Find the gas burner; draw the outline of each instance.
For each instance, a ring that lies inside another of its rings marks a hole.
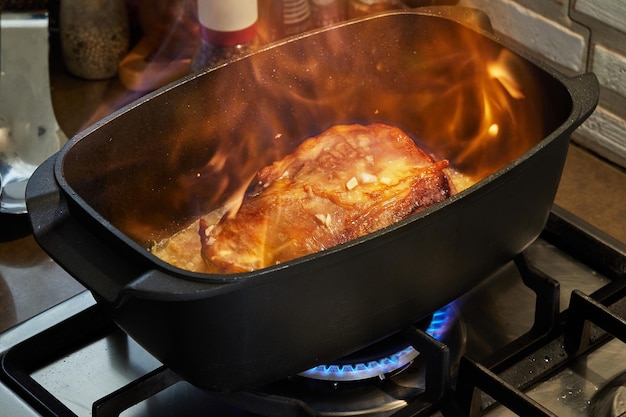
[[[352,381],[356,381],[378,377],[382,379],[388,374],[402,369],[409,364],[417,357],[418,353],[413,347],[409,346],[400,351],[377,360],[352,364],[342,364],[320,365],[299,374],[301,376],[321,380],[339,382]]]
[[[608,384],[595,395],[591,402],[590,415],[594,417],[618,417],[626,415],[626,373],[623,373]]]
[[[360,381],[373,378],[383,379],[390,374],[401,371],[410,364],[420,354],[411,345],[407,346],[406,340],[400,335],[395,335],[334,363],[320,365],[298,374],[300,376],[318,380],[337,382],[347,382]],[[455,310],[452,303],[434,313],[425,332],[439,341],[443,338],[455,316]]]
[[[292,403],[305,404],[307,408],[313,410],[316,416],[388,416],[400,409],[425,392],[426,361],[433,360],[426,354],[420,354],[412,347],[407,347],[407,339],[401,334],[397,334],[332,364],[318,366],[295,376],[246,393],[239,398],[237,392],[228,396],[228,400],[240,408],[246,409],[246,405],[257,402],[251,400],[251,396],[261,401],[271,398],[283,403]],[[431,322],[421,327],[427,334],[448,346],[450,350],[451,372],[455,371],[460,358],[464,352],[467,337],[465,325],[453,303],[434,313]],[[364,368],[364,376],[355,375],[360,368]]]

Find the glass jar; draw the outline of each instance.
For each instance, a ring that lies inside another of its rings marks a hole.
[[[93,80],[110,78],[116,75],[118,70],[118,64],[128,51],[129,45],[129,25],[126,4],[124,0],[61,0],[59,8],[59,23],[63,58],[67,70],[73,75],[81,78]]]

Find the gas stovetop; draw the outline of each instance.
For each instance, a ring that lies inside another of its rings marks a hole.
[[[318,380],[302,374],[250,391],[225,394],[204,392],[190,385],[160,363],[113,324],[87,291],[0,335],[2,358],[2,384],[0,388],[0,414],[10,416],[154,416],[187,415],[244,416],[248,415],[333,416],[351,415],[392,416],[468,415],[482,409],[489,416],[519,415],[604,416],[626,414],[626,285],[624,275],[625,246],[555,206],[542,236],[517,258],[466,295],[442,310],[452,313],[445,330],[413,326],[395,335],[406,341],[404,348],[417,352],[395,370],[358,381]],[[341,368],[341,364],[318,368],[322,373]],[[368,360],[359,366],[367,368]]]

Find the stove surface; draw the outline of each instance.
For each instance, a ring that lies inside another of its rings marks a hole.
[[[93,403],[136,380],[161,370],[161,364],[118,328],[111,326],[99,336],[77,349],[59,355],[31,372],[31,377],[77,416],[91,416]],[[493,355],[530,330],[534,322],[535,293],[524,284],[516,264],[512,262],[472,291],[454,303],[467,340],[464,354],[476,361],[489,361]],[[530,389],[527,394],[558,415],[569,416],[590,415],[608,400],[599,399],[602,388],[626,372],[626,350],[620,340],[611,340],[587,356],[572,362]],[[159,393],[125,411],[123,416],[208,415],[233,416],[255,415],[242,410],[240,405],[230,405],[242,401],[240,393],[228,394],[206,393],[182,381],[167,387]],[[538,239],[525,252],[528,263],[560,282],[560,311],[567,309],[571,292],[577,289],[588,295],[608,284],[610,280],[571,257],[543,239]],[[0,335],[0,353],[56,324],[64,322],[67,318],[97,309],[96,303],[88,292],[83,292],[24,323]],[[4,385],[0,385],[0,409],[11,410],[11,416],[39,415]],[[267,395],[277,395],[264,389],[243,394],[243,402],[253,402]],[[501,405],[489,411],[487,415],[500,416],[515,415]],[[388,416],[404,406],[400,403],[390,411],[370,412],[370,416]],[[360,415],[325,410],[314,415]],[[528,357],[528,361],[550,361],[554,359],[546,355],[542,357]],[[332,388],[338,393],[342,388],[340,383]]]

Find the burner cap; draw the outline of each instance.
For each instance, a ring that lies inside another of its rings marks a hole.
[[[595,395],[591,403],[590,415],[594,417],[619,417],[626,416],[626,372],[617,377]]]

